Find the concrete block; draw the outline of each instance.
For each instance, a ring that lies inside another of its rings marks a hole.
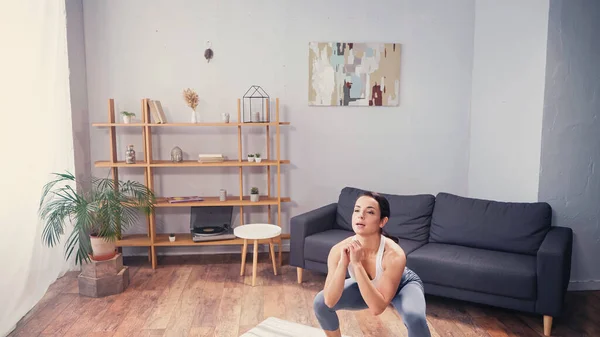
[[[84,296],[93,297],[102,297],[117,294],[122,292],[129,286],[129,270],[127,266],[123,266],[119,273],[99,278],[90,277],[86,276],[82,273],[78,276],[79,294]]]
[[[116,256],[108,260],[100,261],[95,261],[93,260],[88,263],[82,264],[82,275],[91,278],[102,278],[108,276],[113,276],[118,274],[122,270],[123,266],[123,259],[122,254],[118,253]]]

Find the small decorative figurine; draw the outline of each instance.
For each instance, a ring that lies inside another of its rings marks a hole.
[[[134,147],[133,145],[128,145],[128,147],[126,151],[126,163],[129,164],[135,164],[136,162],[136,156],[135,152]]]
[[[171,154],[171,158],[172,162],[182,162],[183,158],[182,157],[182,150],[177,146],[176,146],[172,149]]]

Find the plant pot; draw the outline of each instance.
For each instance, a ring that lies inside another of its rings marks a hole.
[[[132,119],[132,116],[128,116],[124,115],[123,117],[122,115],[123,121],[126,124],[130,124]]]
[[[175,242],[176,238],[175,236],[169,236],[169,241],[171,242]]]
[[[89,258],[94,261],[105,261],[114,258],[117,254],[116,250],[115,252],[109,254],[103,255],[98,255],[88,254]]]
[[[248,157],[248,161],[250,162],[254,162],[255,160],[255,158],[253,157]]]
[[[103,260],[110,259],[116,255],[116,242],[108,240],[104,238],[90,235],[90,238],[92,250],[92,258],[95,260]]]
[[[262,158],[256,157],[255,160],[258,164],[259,163],[262,161]]]
[[[257,194],[251,194],[250,196],[250,200],[253,202],[258,202],[259,200],[259,195]]]

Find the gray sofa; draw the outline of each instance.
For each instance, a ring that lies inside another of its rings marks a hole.
[[[544,319],[544,333],[549,336],[553,317],[560,316],[570,276],[572,247],[572,229],[551,225],[551,207],[545,202],[520,203],[475,199],[444,193],[436,195],[402,195],[384,194],[390,202],[391,216],[384,229],[386,235],[395,237],[407,256],[407,266],[418,274],[424,283],[425,293],[543,315]],[[298,269],[298,282],[302,281],[302,269],[327,273],[327,255],[334,244],[352,235],[351,217],[354,204],[363,189],[346,187],[341,190],[338,201],[293,217],[290,226],[290,264]]]

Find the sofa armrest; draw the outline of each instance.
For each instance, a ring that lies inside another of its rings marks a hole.
[[[305,238],[310,235],[330,229],[332,229],[336,219],[337,203],[331,203],[331,204],[321,207],[299,215],[292,217],[290,221],[290,265],[298,267],[304,268],[304,248]]]
[[[541,314],[556,317],[560,315],[564,301],[564,296],[566,292],[570,278],[573,234],[571,228],[553,226],[547,234],[542,243],[537,253],[537,294],[536,311]]]

